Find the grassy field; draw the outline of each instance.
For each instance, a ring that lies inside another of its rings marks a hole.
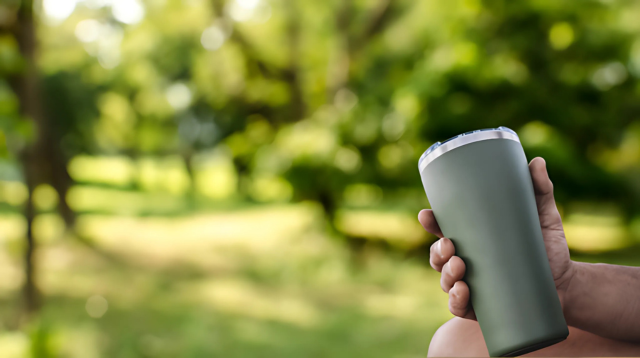
[[[300,204],[178,217],[137,217],[85,215],[78,222],[78,232],[91,243],[84,244],[70,238],[45,240],[39,254],[40,286],[46,298],[40,326],[46,334],[48,351],[64,357],[350,357],[414,357],[425,356],[432,333],[450,316],[446,308],[446,295],[439,290],[439,276],[418,260],[385,254],[374,249],[366,249],[356,265],[344,243],[326,235],[318,206]],[[9,325],[0,337],[0,350],[22,357],[30,345],[28,333],[16,333],[9,328],[18,308],[16,298],[21,276],[17,258],[10,254],[12,241],[7,241],[0,268],[8,279],[1,287],[4,300],[3,321]]]

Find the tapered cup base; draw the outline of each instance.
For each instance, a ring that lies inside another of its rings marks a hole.
[[[514,357],[519,356],[539,350],[550,346],[558,343],[565,340],[568,337],[557,338],[548,340],[531,345],[511,352],[501,355],[501,357]]]

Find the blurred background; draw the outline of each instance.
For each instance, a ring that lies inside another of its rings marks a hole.
[[[429,207],[417,170],[417,158],[432,143],[472,129],[507,126],[518,132],[528,157],[546,158],[574,260],[640,265],[640,2],[624,0],[580,1],[422,0],[0,0],[0,351],[3,357],[424,357],[433,332],[451,316],[436,273],[428,266],[428,249],[433,240],[416,221],[419,209]]]

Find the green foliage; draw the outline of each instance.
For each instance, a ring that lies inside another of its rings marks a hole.
[[[517,130],[529,157],[542,156],[547,160],[560,205],[574,207],[574,202],[609,203],[620,208],[625,226],[640,215],[640,191],[636,185],[640,163],[638,143],[640,54],[639,30],[630,14],[638,10],[635,3],[588,1],[576,6],[541,0],[520,2],[464,0],[443,3],[432,1],[350,1],[295,4],[287,0],[165,1],[130,2],[128,7],[79,1],[72,13],[60,15],[45,4],[38,31],[43,103],[53,136],[67,161],[81,154],[140,157],[181,156],[195,189],[198,154],[214,151],[234,168],[210,180],[236,187],[225,191],[228,199],[252,202],[319,201],[331,221],[338,209],[354,207],[347,194],[362,186],[381,193],[375,200],[360,200],[356,207],[412,212],[427,205],[416,170],[417,158],[432,143],[468,130],[503,125]],[[31,131],[17,115],[16,96],[5,81],[0,86],[0,113],[6,153],[22,148]],[[7,76],[24,70],[15,39],[6,33],[0,37],[0,72]]]
[[[518,132],[528,157],[543,156],[547,161],[571,249],[580,252],[608,252],[600,256],[582,255],[579,260],[637,264],[636,251],[615,251],[640,241],[640,56],[640,3],[622,0],[568,2],[548,0],[353,0],[311,1],[275,0],[42,0],[36,12],[37,47],[33,57],[18,41],[31,28],[17,10],[33,2],[13,0],[0,3],[0,211],[14,211],[0,218],[5,257],[0,251],[0,265],[9,278],[0,286],[3,296],[18,295],[17,259],[26,223],[15,211],[29,201],[29,190],[18,173],[29,165],[21,154],[38,137],[34,198],[33,238],[43,251],[38,256],[45,296],[40,325],[35,323],[28,339],[33,356],[132,356],[361,356],[424,355],[430,334],[447,318],[445,295],[436,296],[438,277],[419,260],[431,239],[414,219],[417,210],[428,206],[417,170],[417,159],[431,143],[477,128],[507,126]],[[26,347],[24,335],[0,332],[0,347]],[[77,215],[76,242],[58,240],[73,220],[61,204]],[[35,85],[27,102],[20,81],[30,78]],[[89,306],[95,296],[108,306],[99,315]],[[41,108],[42,118],[24,118]],[[31,59],[38,73],[26,72]],[[52,212],[59,207],[65,219]]]

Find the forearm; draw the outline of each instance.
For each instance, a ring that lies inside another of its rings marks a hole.
[[[575,271],[566,291],[563,307],[566,319],[568,324],[601,336],[614,339],[632,341],[640,341],[640,267],[633,267],[602,264],[593,264],[574,262],[573,267]]]

